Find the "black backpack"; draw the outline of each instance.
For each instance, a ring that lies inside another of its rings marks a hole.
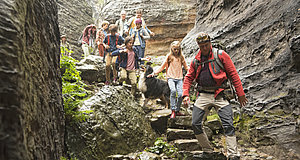
[[[228,75],[225,69],[223,64],[219,58],[219,54],[222,54],[223,50],[220,50],[216,48],[213,48],[212,50],[214,57],[214,59],[212,59],[202,62],[201,63],[198,59],[194,58],[193,62],[195,65],[195,70],[196,72],[200,64],[201,65],[205,65],[203,64],[215,61],[222,70],[225,71],[227,79],[227,81],[222,84],[225,84],[220,87],[215,88],[224,88],[224,90],[223,92],[225,97],[229,102],[232,98],[233,99],[237,100],[235,88],[234,88],[231,77]]]

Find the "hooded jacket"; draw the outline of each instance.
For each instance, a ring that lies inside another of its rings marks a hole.
[[[216,61],[209,62],[209,70],[212,76],[216,83],[216,86],[221,86],[226,79],[227,81],[226,71],[231,78],[237,94],[238,96],[242,96],[245,95],[242,85],[241,81],[234,65],[229,55],[224,51],[221,53],[217,53],[219,54],[219,58],[223,65],[226,72],[222,70],[218,65]],[[195,70],[195,65],[193,62],[190,64],[190,68],[184,79],[183,86],[183,97],[188,96],[189,96],[189,93],[190,87],[193,81],[198,78],[201,68],[202,68],[200,64],[197,70],[196,72]],[[219,88],[215,90],[215,94],[214,97],[215,97],[221,92],[225,89]],[[201,49],[196,56],[194,57],[201,62]],[[212,51],[212,47],[210,52],[208,60],[214,59]]]

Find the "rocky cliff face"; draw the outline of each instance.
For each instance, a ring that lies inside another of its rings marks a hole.
[[[64,149],[64,121],[61,91],[61,80],[59,68],[59,32],[57,20],[57,6],[55,1],[38,1],[34,0],[22,1],[9,0],[0,2],[0,27],[1,25],[0,33],[1,41],[0,46],[1,50],[0,59],[0,122],[0,159],[28,160],[37,159],[58,159],[63,155]]]
[[[166,55],[169,51],[169,46],[172,41],[177,40],[182,40],[185,35],[192,29],[194,25],[195,15],[195,0],[190,0],[186,1],[182,0],[169,0],[165,1],[155,0],[151,1],[143,0],[134,0],[130,1],[114,0],[107,0],[100,4],[93,1],[95,0],[88,0],[94,8],[93,10],[97,12],[94,14],[96,21],[100,22],[107,19],[111,23],[115,23],[118,18],[119,20],[121,10],[124,9],[127,13],[127,19],[135,15],[136,9],[143,9],[143,17],[145,20],[149,29],[156,34],[154,37],[147,41],[146,54],[149,55]]]
[[[94,23],[93,19],[93,15],[92,8],[85,0],[71,0],[73,1],[65,0],[59,0],[57,1],[58,5],[58,18],[60,33],[62,36],[63,34],[67,35],[67,39],[70,44],[72,49],[74,52],[72,56],[73,57],[77,59],[81,59],[83,52],[81,46],[77,45],[77,41],[83,30],[87,25],[92,24]]]
[[[273,1],[269,0],[253,0],[247,1],[235,0],[231,1],[225,0],[219,1],[215,0],[203,1],[198,0],[197,5],[197,10],[196,25],[183,40],[183,51],[187,56],[192,57],[196,54],[198,49],[195,40],[195,35],[200,31],[209,33],[213,40],[217,41],[225,46],[227,51],[231,57],[238,71],[248,98],[250,102],[245,109],[248,114],[257,116],[263,124],[258,124],[251,129],[257,133],[251,140],[263,150],[283,159],[286,156],[300,152],[299,130],[300,102],[300,98],[299,52],[300,19],[300,2],[296,0],[281,1],[277,0]],[[258,141],[263,142],[271,139],[271,143],[259,143]]]

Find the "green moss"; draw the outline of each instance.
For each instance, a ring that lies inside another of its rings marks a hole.
[[[216,120],[220,120],[220,119],[217,113],[214,113],[214,114],[207,116],[207,121]]]
[[[165,141],[164,141],[162,137],[158,137],[160,138],[157,138],[155,142],[153,147],[146,148],[145,151],[157,154],[159,155],[163,153],[168,156],[174,156],[174,155],[177,151],[178,149],[174,147],[175,146],[169,144]]]
[[[253,141],[251,141],[253,134],[251,132],[251,128],[254,128],[256,123],[257,124],[258,124],[260,120],[260,119],[255,116],[252,116],[252,117],[245,114],[241,114],[243,115],[238,115],[234,117],[234,124],[238,132],[237,131],[238,137],[242,138],[241,139],[240,141],[244,144],[246,143],[250,143]]]

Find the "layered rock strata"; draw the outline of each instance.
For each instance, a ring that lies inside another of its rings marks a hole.
[[[65,35],[67,36],[67,40],[70,44],[71,48],[73,51],[72,57],[76,58],[77,59],[81,59],[83,54],[83,52],[81,46],[77,44],[77,41],[82,32],[87,25],[92,24],[94,24],[92,7],[84,0],[71,0],[73,1],[65,0],[59,0],[57,1],[58,7],[58,18],[60,33],[61,35]]]
[[[142,16],[145,20],[149,29],[156,34],[149,40],[147,40],[146,52],[144,53],[147,55],[166,55],[169,51],[170,43],[175,40],[182,40],[188,32],[190,30],[194,27],[195,13],[195,5],[196,1],[194,0],[182,1],[184,0],[170,0],[164,1],[156,0],[152,1],[140,0],[125,1],[117,0],[108,0],[101,4],[93,3],[94,9],[98,11],[98,17],[94,18],[99,22],[107,20],[111,23],[115,23],[120,17],[121,10],[125,10],[127,13],[127,19],[135,15],[135,11],[138,9],[143,9],[143,14]]]
[[[59,30],[57,20],[57,8],[56,1],[51,0],[47,1],[39,1],[35,0],[21,1],[10,0],[0,2],[0,27],[1,25],[0,34],[1,39],[0,48],[1,52],[0,57],[0,135],[0,159],[7,160],[58,159],[63,156],[64,148],[64,117],[61,90],[61,79],[59,67]]]
[[[267,119],[260,117],[263,125],[254,127],[252,131],[256,131],[258,137],[252,138],[258,140],[253,143],[259,144],[263,149],[279,158],[285,159],[284,157],[294,153],[300,153],[299,129],[300,102],[299,61],[295,58],[299,56],[299,45],[300,25],[299,21],[300,9],[300,2],[296,0],[281,1],[279,0],[272,1],[254,0],[247,1],[237,0],[230,1],[226,0],[220,1],[215,0],[203,1],[198,0],[197,5],[197,10],[196,25],[183,40],[183,50],[185,55],[189,57],[196,56],[198,49],[195,39],[197,33],[202,31],[210,34],[213,40],[226,46],[226,50],[231,57],[237,69],[242,81],[249,102],[244,111],[251,116],[261,114]],[[281,116],[282,121],[271,121]],[[265,149],[271,146],[277,149]],[[264,142],[265,139],[267,143],[259,143],[258,141]]]

